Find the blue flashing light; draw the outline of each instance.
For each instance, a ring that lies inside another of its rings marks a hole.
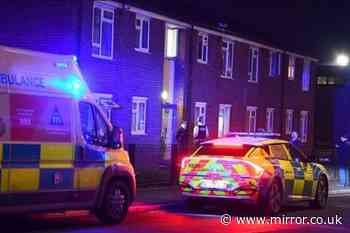
[[[84,94],[86,90],[86,88],[84,84],[82,83],[80,79],[79,79],[74,75],[69,75],[66,80],[60,79],[54,79],[49,82],[49,85],[56,89],[58,89],[70,94],[73,95],[74,98],[81,98]]]

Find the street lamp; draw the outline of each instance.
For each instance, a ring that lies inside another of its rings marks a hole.
[[[344,67],[349,65],[349,56],[345,54],[338,54],[336,58],[336,61],[335,62],[337,66],[341,66]]]
[[[161,97],[164,102],[166,102],[167,101],[169,97],[168,92],[164,90],[161,94]]]

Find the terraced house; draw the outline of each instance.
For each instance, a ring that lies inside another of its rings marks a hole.
[[[0,44],[10,46],[61,54],[74,54],[90,87],[113,122],[124,129],[125,142],[129,145],[138,174],[150,174],[150,177],[161,177],[168,172],[171,159],[171,145],[175,143],[175,133],[181,121],[187,121],[189,126],[188,143],[192,141],[192,128],[198,116],[203,116],[208,126],[210,137],[217,137],[233,131],[248,132],[263,131],[278,134],[287,138],[292,131],[298,131],[306,150],[311,150],[313,145],[314,89],[313,71],[316,60],[307,56],[294,53],[290,48],[278,48],[268,43],[241,38],[231,31],[198,22],[190,22],[168,17],[166,13],[154,12],[127,4],[123,1],[83,0],[72,1],[66,0],[51,0],[39,4],[35,0],[25,1],[14,0],[2,5],[0,12],[4,19],[0,23]],[[26,10],[18,12],[19,6]]]

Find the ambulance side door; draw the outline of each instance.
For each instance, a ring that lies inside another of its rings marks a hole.
[[[87,102],[79,102],[80,121],[81,129],[85,144],[78,146],[78,151],[76,161],[76,176],[77,180],[76,182],[79,189],[80,196],[80,200],[86,202],[90,202],[94,200],[101,178],[106,166],[106,162],[108,145],[108,141],[109,129],[101,114],[95,106]]]

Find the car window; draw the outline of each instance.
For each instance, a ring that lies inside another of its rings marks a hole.
[[[196,156],[204,155],[211,156],[224,156],[241,157],[245,156],[252,146],[245,145],[239,146],[231,146],[233,147],[227,146],[220,146],[208,144],[206,145],[202,145],[195,155]]]
[[[276,145],[271,145],[269,146],[270,150],[270,153],[269,158],[276,159],[285,160],[289,160],[287,152],[283,144],[274,144]]]
[[[96,126],[97,136],[98,141],[100,145],[105,146],[108,144],[108,131],[109,133],[108,127],[104,119],[101,114],[96,107],[94,107],[95,111]]]
[[[301,161],[306,161],[306,156],[301,152],[294,146],[291,144],[288,145],[289,152],[291,155],[293,160],[297,160],[297,159]]]
[[[92,144],[94,144],[94,139],[97,137],[95,125],[93,108],[92,108],[91,104],[83,102],[80,102],[79,105],[80,116],[81,128],[83,136],[87,143]]]

